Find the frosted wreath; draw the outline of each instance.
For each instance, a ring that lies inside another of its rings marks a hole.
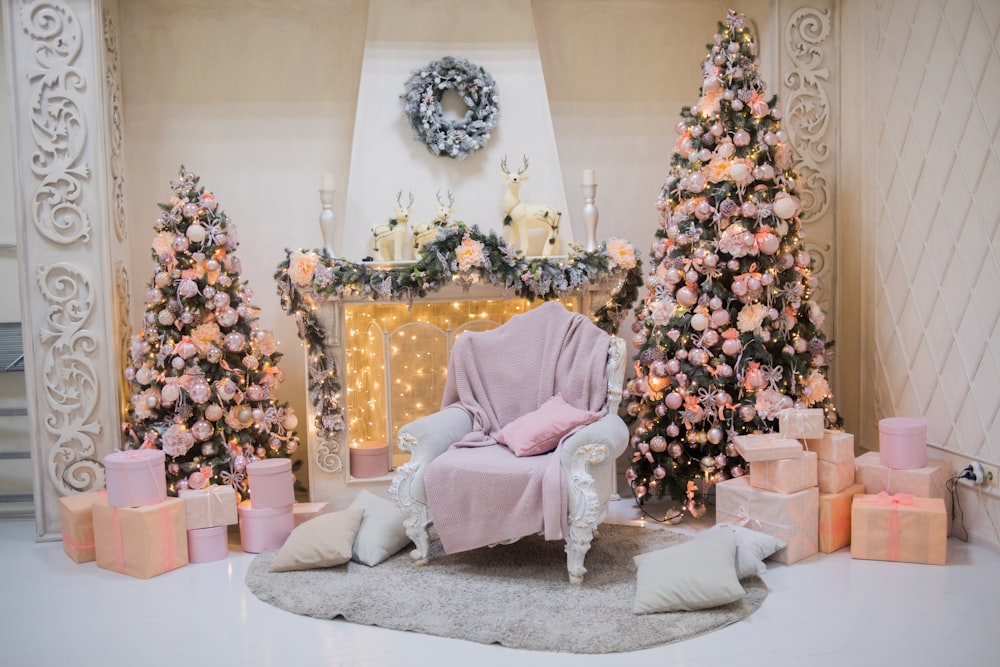
[[[465,59],[447,56],[412,72],[405,84],[405,91],[400,97],[415,138],[423,142],[432,154],[462,160],[486,145],[498,120],[497,88],[492,76],[481,67]],[[443,117],[441,101],[443,94],[448,90],[454,90],[468,107],[464,117],[451,122]]]

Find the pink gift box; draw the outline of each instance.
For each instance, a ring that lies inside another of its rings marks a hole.
[[[220,525],[187,530],[188,550],[188,559],[190,563],[202,563],[218,561],[227,557],[229,552],[228,537],[228,525]]]
[[[311,502],[307,503],[295,503],[293,507],[294,521],[295,527],[309,520],[331,511],[331,507],[329,502]]]
[[[95,502],[106,502],[106,492],[102,490],[88,493],[72,495],[58,498],[60,523],[64,551],[73,560],[78,563],[90,562],[95,560],[95,544],[92,511],[92,507]]]
[[[154,505],[163,501],[167,498],[166,487],[165,458],[163,451],[158,449],[139,449],[113,452],[104,457],[107,494],[107,503],[113,507],[140,507]]]
[[[947,559],[947,542],[946,511],[943,498],[918,498],[909,494],[892,495],[882,493],[875,495],[859,495],[854,498],[852,509],[851,558],[862,559],[944,565]]]
[[[867,494],[877,494],[884,491],[890,494],[908,494],[925,498],[943,498],[946,502],[948,531],[950,535],[951,527],[951,494],[946,491],[946,483],[951,474],[950,466],[946,461],[939,459],[929,459],[924,467],[916,469],[892,469],[882,464],[879,452],[868,452],[855,459],[855,481],[864,485]]]
[[[904,417],[883,418],[879,423],[879,451],[881,463],[889,468],[905,470],[924,468],[927,464],[927,426],[924,419]]]
[[[853,461],[855,457],[854,450],[854,435],[849,433],[830,430],[825,430],[823,436],[817,439],[807,439],[805,445],[807,450],[816,452],[820,461],[839,462],[846,460]]]
[[[249,488],[249,493],[254,509],[283,508],[294,504],[294,477],[291,471],[291,460],[286,458],[272,458],[252,462],[246,466]]]
[[[747,476],[742,476],[716,484],[716,522],[741,525],[773,536],[786,542],[788,546],[770,557],[779,562],[790,564],[818,553],[818,488],[812,487],[790,494],[783,494],[751,487]]]
[[[244,551],[250,553],[258,553],[265,550],[276,550],[282,547],[295,526],[294,519],[293,505],[289,504],[284,507],[276,508],[256,508],[251,506],[251,501],[244,501],[238,505],[241,546]]]
[[[753,487],[785,494],[792,493],[817,485],[817,455],[813,452],[805,452],[801,457],[754,462],[750,466],[750,483]]]
[[[135,508],[110,506],[105,500],[94,501],[93,512],[96,563],[98,567],[143,579],[152,577],[188,564],[187,534],[185,529],[184,502],[177,498],[169,498],[159,503]]]
[[[773,433],[742,435],[733,437],[733,443],[740,455],[748,462],[764,461],[800,457],[803,452],[802,444],[796,440],[783,437]]]
[[[825,421],[823,410],[818,408],[788,408],[778,412],[779,432],[782,437],[801,439],[818,439],[824,437]]]
[[[855,462],[853,457],[836,462],[819,460],[817,470],[817,483],[820,493],[837,494],[855,483]]]

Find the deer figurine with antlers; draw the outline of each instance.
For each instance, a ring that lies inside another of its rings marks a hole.
[[[379,253],[384,261],[396,261],[409,259],[409,231],[408,222],[411,214],[415,196],[410,191],[408,204],[404,206],[401,201],[402,189],[397,194],[396,203],[394,207],[394,217],[389,219],[388,223],[377,225],[372,229],[375,248]]]
[[[525,203],[520,200],[519,191],[521,184],[529,178],[525,175],[528,165],[528,158],[523,155],[523,166],[514,174],[508,169],[506,155],[501,162],[502,176],[508,186],[503,199],[504,211],[504,225],[510,227],[509,242],[513,242],[515,233],[517,237],[517,246],[526,255],[529,251],[529,233],[531,229],[541,227],[546,233],[546,237],[540,256],[547,257],[559,252],[559,229],[561,213],[552,206]]]
[[[440,188],[436,194],[435,216],[430,222],[418,224],[413,228],[413,248],[418,251],[423,245],[435,239],[439,230],[449,225],[454,211],[454,194],[449,190],[447,194],[448,200],[446,204],[442,199]]]

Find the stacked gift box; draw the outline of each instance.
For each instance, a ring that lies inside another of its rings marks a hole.
[[[98,567],[140,578],[149,578],[188,564],[188,558],[184,500],[167,497],[164,453],[157,448],[115,452],[105,456],[106,494],[96,496],[91,504],[95,557]]]
[[[854,435],[840,431],[824,430],[819,438],[805,438],[806,449],[817,455],[817,481],[819,493],[819,525],[818,546],[821,553],[832,553],[850,544],[852,502],[855,495],[865,493],[864,486],[855,482]]]
[[[822,410],[788,409],[779,414],[779,433],[745,435],[735,437],[733,443],[740,454],[749,464],[751,474],[719,483],[716,487],[716,523],[736,523],[771,535],[785,542],[786,546],[771,557],[779,562],[790,564],[818,553],[819,500],[818,475],[818,457],[815,452],[805,451],[799,438],[822,437],[824,424]]]
[[[239,504],[238,509],[241,545],[243,550],[250,553],[280,549],[295,526],[294,478],[291,469],[291,460],[284,458],[273,458],[252,462],[246,466],[250,499]]]
[[[227,557],[229,550],[228,526],[238,523],[236,492],[232,486],[213,485],[200,489],[181,489],[177,495],[184,501],[188,546],[189,562],[194,563],[213,562]]]
[[[946,505],[946,486],[950,468],[946,461],[926,458],[926,423],[919,419],[900,417],[881,420],[879,426],[879,451],[866,453],[855,460],[856,482],[864,486],[866,494],[855,497],[852,509],[852,531],[851,552],[852,558],[936,564],[945,564],[950,517]]]

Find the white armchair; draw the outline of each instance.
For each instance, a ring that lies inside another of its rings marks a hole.
[[[626,347],[621,337],[604,335],[598,338],[598,352],[607,358],[603,365],[606,382],[599,390],[606,390],[606,395],[601,397],[605,412],[599,419],[570,433],[555,451],[539,456],[548,457],[558,456],[565,487],[567,512],[565,528],[567,566],[571,583],[580,584],[586,571],[584,561],[598,526],[605,519],[614,483],[614,461],[625,449],[629,438],[627,427],[617,413],[621,397],[625,371]],[[405,523],[407,533],[416,547],[410,554],[418,564],[426,564],[429,550],[429,525],[433,520],[424,483],[428,465],[477,427],[469,411],[460,406],[451,406],[401,427],[398,434],[399,448],[412,454],[410,461],[399,468],[389,491],[407,516]],[[481,472],[471,466],[467,474],[474,476]],[[561,363],[574,363],[572,357]],[[524,387],[524,391],[531,393],[531,387]],[[488,495],[488,481],[483,488]]]

